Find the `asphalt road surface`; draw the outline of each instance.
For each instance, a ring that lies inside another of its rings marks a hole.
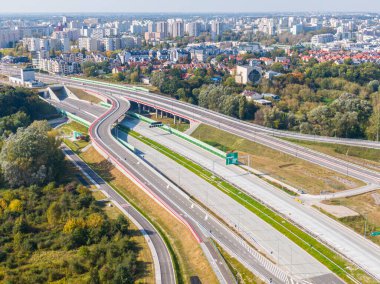
[[[106,151],[113,160],[123,167],[159,200],[188,223],[202,242],[207,242],[207,237],[211,236],[230,253],[234,255],[252,271],[259,276],[268,282],[277,283],[300,283],[304,282],[293,278],[264,257],[249,246],[245,241],[208,213],[187,195],[182,192],[177,186],[162,176],[149,166],[141,159],[127,150],[125,147],[118,143],[111,133],[111,125],[125,113],[129,107],[129,103],[120,98],[115,101],[116,107],[111,110],[104,118],[94,124],[90,131],[93,141]],[[219,262],[215,262],[218,266],[219,270],[223,272],[224,266]],[[68,105],[59,105],[59,103],[51,102],[59,107],[65,108]],[[222,273],[224,277],[231,277],[229,272]]]
[[[244,179],[239,178],[234,181],[235,185],[241,183],[241,187],[245,189],[249,193],[262,200],[281,213],[285,215],[325,241],[352,260],[364,269],[374,275],[379,275],[379,269],[378,265],[379,257],[379,247],[366,240],[354,232],[325,216],[313,209],[309,208],[302,208],[302,205],[295,202],[284,193],[272,188],[268,188],[268,184],[257,181],[255,187],[249,186]],[[263,187],[267,189],[270,193],[259,190]],[[335,230],[338,226],[342,230]],[[222,171],[221,176],[226,175]],[[208,163],[207,167],[211,167]],[[92,111],[90,106],[89,111]]]

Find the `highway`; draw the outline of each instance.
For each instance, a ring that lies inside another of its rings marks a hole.
[[[254,126],[224,116],[216,113],[160,96],[144,93],[128,92],[116,90],[111,88],[85,86],[85,88],[90,88],[96,91],[112,92],[112,96],[115,97],[119,94],[133,101],[143,103],[149,106],[164,110],[191,120],[199,121],[230,132],[284,152],[304,159],[326,167],[361,179],[371,183],[380,183],[379,174],[349,163],[295,145],[275,138],[254,129]],[[307,223],[318,229],[318,224],[324,224],[317,235],[321,238],[325,235],[327,225],[327,231],[337,231],[336,228],[340,228],[343,231],[348,229],[337,223],[331,223],[332,220],[313,210],[308,210],[298,207],[302,205],[289,203],[289,197],[285,195],[277,190],[258,191],[251,188],[248,192],[255,196],[272,204],[274,208],[285,215],[289,215],[292,220],[296,219],[298,223]],[[355,239],[355,245],[351,247],[354,251],[358,249],[370,254],[375,253],[373,257],[364,258],[364,263],[353,260],[378,278],[379,276],[378,265],[379,259],[376,254],[378,247],[372,244],[372,247],[367,241],[356,234],[353,236],[351,230],[346,237]],[[339,240],[334,246],[340,251],[347,255]],[[64,78],[57,77],[55,80],[68,83],[73,81]],[[373,264],[364,265],[368,260]],[[268,192],[272,192],[272,194],[265,198]],[[51,81],[50,76],[44,78]],[[81,84],[74,83],[73,85],[81,86]],[[307,218],[303,220],[305,213]],[[361,253],[359,257],[361,259],[363,255]],[[354,254],[354,258],[359,258]],[[320,221],[315,223],[316,219]]]
[[[215,172],[217,176],[221,177],[263,202],[297,224],[304,228],[319,239],[328,244],[368,272],[380,279],[380,247],[356,233],[347,227],[321,213],[314,208],[300,204],[287,194],[253,175],[247,175],[246,171],[236,166],[226,166],[224,160],[174,135],[170,135],[164,130],[157,128],[149,128],[147,124],[142,123],[135,126],[134,129],[143,135],[150,138],[195,162],[207,169]]]
[[[361,180],[368,183],[380,184],[380,173],[368,169],[352,163],[318,152],[272,136],[262,132],[262,127],[226,116],[221,114],[173,99],[154,94],[143,92],[122,91],[113,87],[102,87],[95,84],[82,84],[65,77],[40,75],[41,80],[65,83],[78,87],[92,90],[121,95],[131,101],[139,103],[177,115],[186,119],[201,122],[244,138],[296,157],[338,172]],[[356,146],[368,147],[368,141],[361,142],[357,140]],[[375,142],[371,142],[375,148],[379,143]]]
[[[254,124],[245,122],[225,116],[227,119],[231,119],[240,122],[253,131],[272,136],[295,139],[301,140],[318,142],[339,144],[353,146],[380,149],[380,141],[372,141],[360,139],[341,138],[335,137],[331,137],[308,134],[304,134],[296,132],[278,130]],[[0,71],[4,74],[8,74],[19,75],[19,71],[15,68],[6,64],[0,64]],[[185,105],[189,107],[190,115],[195,109],[199,109],[199,107],[180,102],[167,98],[168,99],[167,104],[171,105],[170,104],[174,101],[173,106],[181,105],[182,108],[185,109]],[[63,77],[59,77],[55,76],[53,81],[58,83],[62,81]],[[206,111],[214,114],[212,115],[224,116],[220,114],[209,110]],[[42,81],[48,76],[40,74],[39,76]],[[160,95],[161,99],[166,98],[161,96]],[[154,96],[160,96],[155,94]],[[112,90],[114,91],[118,89]]]
[[[292,155],[315,163],[348,175],[353,176],[365,181],[378,184],[380,180],[379,173],[373,172],[369,170],[311,150],[256,132],[252,132],[246,129],[247,124],[208,111],[159,96],[145,93],[135,93],[116,91],[111,90],[114,97],[119,93],[123,97],[154,107],[162,109],[189,119],[203,122],[238,135]],[[326,240],[326,234],[330,233],[334,235],[333,242],[331,239],[328,243],[370,273],[380,279],[380,273],[378,265],[380,259],[379,248],[352,231],[311,208],[308,209],[302,208],[292,200],[288,200],[289,197],[275,189],[270,189],[272,195],[263,195],[263,191],[252,188],[248,188],[248,192],[266,203],[305,228],[312,232],[320,238]],[[110,93],[111,88],[108,89],[100,87],[90,88],[96,91],[104,91]],[[82,86],[79,83],[77,86],[88,89],[90,86]],[[61,79],[67,83],[73,81],[66,79]],[[336,230],[337,227],[341,228],[345,233]],[[373,254],[373,257],[367,257],[367,254]],[[344,243],[340,240],[342,236]],[[182,106],[185,110],[181,110]]]
[[[259,276],[268,282],[277,283],[292,283],[302,283],[302,281],[297,281],[253,249],[242,239],[228,228],[207,212],[173,183],[162,176],[141,159],[127,150],[125,147],[118,143],[111,133],[111,125],[129,109],[129,103],[119,97],[117,99],[113,98],[114,107],[110,110],[99,120],[94,123],[90,129],[90,134],[95,145],[120,167],[124,169],[133,180],[138,182],[142,187],[176,216],[188,224],[201,243],[207,244],[207,238],[212,237],[230,253],[234,255],[252,271]],[[66,109],[67,105],[51,101],[52,104]],[[223,266],[218,268],[223,272]],[[228,273],[222,273],[225,277]],[[218,266],[221,264],[216,262]]]
[[[85,175],[93,184],[107,196],[109,200],[123,212],[139,229],[148,243],[153,258],[155,278],[155,283],[160,284],[175,284],[176,281],[174,269],[171,257],[164,241],[161,236],[150,222],[111,187],[72,151],[67,147],[63,145],[63,150],[65,154]]]
[[[154,148],[127,134],[121,131],[114,132],[119,139],[126,141],[135,147],[139,156],[143,156],[144,160],[148,162],[169,179],[176,182],[184,191],[203,204],[241,234],[259,250],[263,253],[272,258],[278,266],[282,267],[294,275],[313,283],[323,283],[337,281],[336,277],[327,268],[301,248],[285,236],[249,210],[217,188],[216,188],[207,181],[163,154]],[[183,142],[171,140],[169,133],[161,133],[159,129],[149,129],[147,124],[139,122],[128,117],[122,124],[137,131],[150,139],[156,140],[161,136],[165,136],[166,139],[170,140],[172,149],[177,149],[180,145],[173,145]],[[214,162],[220,163],[219,159]]]
[[[245,172],[237,167],[232,167],[224,168],[224,161],[199,148],[172,135],[168,135],[160,129],[149,129],[147,126],[136,129],[136,130],[147,136],[195,161],[210,170],[214,169],[217,174],[224,177],[241,188],[263,201],[284,215],[311,231],[321,239],[329,244],[372,273],[379,273],[377,265],[380,258],[379,247],[361,237],[351,230],[343,226],[313,209],[302,205],[296,202],[286,194],[276,189],[259,179],[252,176],[247,176]],[[245,227],[245,231],[249,232],[249,228]],[[216,199],[213,199],[215,204],[218,204]],[[92,110],[90,105],[87,112]],[[210,161],[216,161],[213,165]],[[340,227],[340,231],[335,229]],[[314,279],[316,284],[318,280]]]

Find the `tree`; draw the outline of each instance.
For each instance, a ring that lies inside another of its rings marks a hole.
[[[23,210],[23,206],[20,200],[19,199],[15,199],[11,201],[8,207],[8,210],[11,212],[21,213]]]
[[[82,219],[84,218],[69,218],[64,226],[63,230],[64,232],[69,234],[74,232],[77,229],[82,229],[86,227],[86,222]]]
[[[279,62],[277,62],[271,65],[271,70],[275,72],[282,73],[284,72],[284,68],[282,64]]]
[[[181,88],[177,90],[177,95],[179,99],[183,101],[187,101],[187,99],[186,92],[184,88]]]
[[[61,207],[57,202],[53,202],[49,207],[47,211],[47,219],[49,224],[52,225],[56,225],[59,221],[62,215],[62,211]]]
[[[9,136],[10,134],[15,132],[18,128],[28,126],[30,123],[30,119],[28,115],[24,112],[17,112],[17,113],[7,116],[0,118],[0,136],[5,135],[5,136]]]
[[[112,75],[112,76],[115,80],[121,82],[119,81],[124,81],[126,79],[125,75],[121,72],[119,72]]]
[[[99,228],[103,225],[104,221],[103,216],[98,213],[94,213],[90,215],[89,215],[86,221],[86,224],[88,228]]]
[[[378,80],[374,80],[370,82],[369,81],[368,86],[372,92],[376,92],[379,91],[380,82]]]
[[[373,113],[369,119],[368,128],[367,126],[366,133],[367,137],[372,140],[379,141],[380,139],[380,94],[376,93],[373,98]]]
[[[163,84],[166,79],[166,74],[164,72],[160,71],[161,72],[154,72],[151,78],[151,82],[153,86],[158,87],[160,89],[161,89]]]
[[[20,216],[15,222],[14,224],[13,231],[14,234],[19,233],[23,234],[28,232],[28,224],[23,216]]]
[[[245,96],[241,96],[239,99],[239,118],[243,120],[245,118],[247,106],[247,101]]]
[[[136,83],[140,81],[140,79],[138,71],[134,71],[136,72],[133,72],[130,76],[131,83]]]
[[[234,78],[232,77],[228,77],[224,83],[225,86],[230,87],[236,87],[237,85],[237,83],[236,83]]]
[[[90,271],[90,277],[88,281],[88,284],[99,284],[101,283],[98,271],[96,268],[91,268]]]
[[[127,266],[125,266],[122,264],[121,264],[117,266],[112,283],[117,284],[131,284],[134,282],[133,277],[130,270]]]
[[[0,157],[0,164],[4,179],[11,187],[28,186],[35,184],[40,185],[45,184],[56,179],[62,167],[64,157],[59,148],[60,142],[53,133],[49,133],[50,127],[46,121],[36,121],[28,127],[19,129],[16,134],[11,135],[5,142],[1,150]]]

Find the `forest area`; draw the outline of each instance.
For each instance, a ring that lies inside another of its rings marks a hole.
[[[56,117],[56,110],[38,98],[35,92],[24,89],[1,86],[0,91],[0,228],[0,282],[12,284],[21,283],[46,283],[50,282],[65,283],[133,283],[144,275],[144,264],[138,261],[137,256],[140,249],[131,238],[136,233],[130,229],[128,220],[121,216],[111,219],[102,209],[102,204],[95,200],[89,188],[81,184],[75,176],[76,171],[72,164],[64,159],[63,153],[60,149],[61,141],[56,131],[50,127],[45,119]]]

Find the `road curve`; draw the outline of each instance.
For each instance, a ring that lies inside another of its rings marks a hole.
[[[318,212],[314,212],[313,210],[309,210],[303,209],[307,211],[307,212],[303,211],[299,211],[300,208],[297,208],[297,210],[298,214],[292,214],[293,217],[300,216],[304,216],[304,220],[310,220],[310,224],[313,223],[313,218],[315,221],[316,219],[318,224],[321,223],[321,227],[322,227],[326,226],[331,228],[331,226],[329,226],[328,218],[325,218],[325,216],[323,216]],[[347,233],[343,238],[345,238],[352,235],[353,234],[358,237],[357,241],[358,241],[359,244],[364,241],[357,235],[353,232],[349,231]],[[282,205],[278,203],[276,207],[277,209],[282,208]],[[294,202],[289,201],[291,206],[295,206]],[[340,249],[339,241],[338,243],[335,243],[335,247],[337,245]],[[324,235],[324,234],[323,230],[318,234]],[[296,221],[302,224],[303,223],[299,220]],[[351,239],[356,240],[356,237],[354,237]],[[296,208],[293,209],[296,210]],[[287,200],[282,200],[285,201]],[[296,212],[291,212],[294,213]]]
[[[99,151],[106,151],[108,157],[118,163],[120,167],[124,168],[134,180],[139,182],[142,188],[146,189],[150,195],[163,204],[175,215],[190,225],[191,229],[207,246],[208,236],[211,236],[228,251],[235,256],[252,271],[266,281],[274,283],[304,283],[302,281],[295,279],[280,269],[260,254],[248,246],[245,241],[238,236],[212,216],[208,214],[205,210],[172,183],[164,178],[138,157],[125,149],[111,134],[111,126],[128,108],[124,99],[116,98],[114,96],[109,98],[113,105],[112,109],[107,112],[102,118],[92,125],[90,132],[93,138],[93,142],[103,148]],[[219,261],[214,261],[227,283],[234,283],[232,279],[228,280],[229,274]],[[55,102],[50,102],[58,107],[67,108],[67,105],[61,105]],[[212,252],[214,260],[218,256]]]
[[[152,254],[155,278],[155,283],[159,284],[170,283],[175,283],[174,270],[170,255],[162,238],[158,232],[150,222],[137,210],[133,207],[119,194],[100,177],[84,162],[80,158],[80,157],[67,147],[62,147],[65,154],[86,176],[93,184],[107,196],[112,203],[116,206],[136,225],[143,235],[147,242],[149,248]],[[167,268],[162,271],[162,267]],[[171,271],[168,275],[167,271]]]
[[[164,241],[161,236],[153,226],[136,210],[131,207],[130,213],[134,219],[138,220],[143,227],[145,231],[150,233],[149,237],[154,247],[155,251],[153,254],[153,257],[156,253],[158,260],[158,268],[155,262],[155,270],[158,270],[160,275],[160,279],[155,279],[161,283],[165,283],[175,284],[176,280],[173,263],[168,249]],[[114,108],[103,114],[90,126],[89,132],[93,143],[104,150],[106,146],[102,141],[98,133],[105,128],[107,133],[109,126],[105,124],[106,119],[110,116],[114,109]],[[112,188],[108,188],[108,193],[112,198],[114,200],[122,205],[127,204],[123,198],[114,190]],[[129,103],[125,102],[123,112],[127,111],[129,108]],[[120,115],[119,111],[116,115]],[[65,107],[69,106],[67,103]],[[101,126],[105,125],[105,127]]]

